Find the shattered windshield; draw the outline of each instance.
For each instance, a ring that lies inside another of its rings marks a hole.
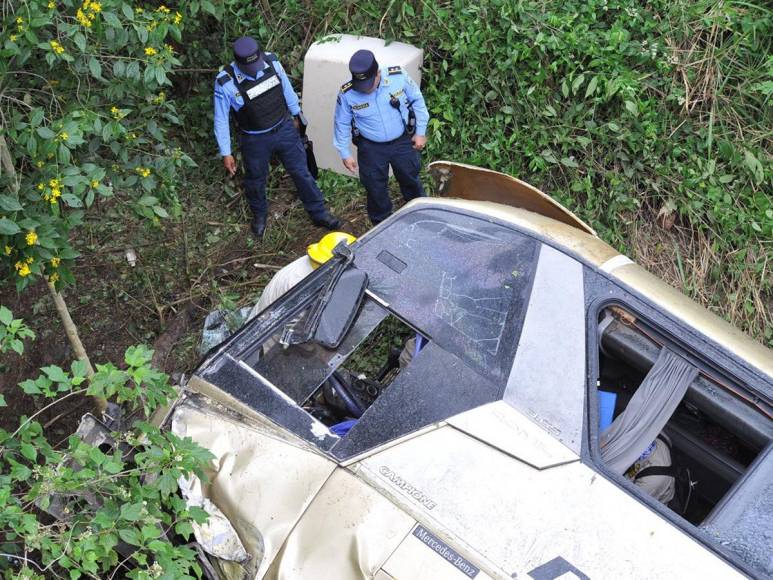
[[[460,357],[485,376],[502,378],[512,362],[532,282],[539,244],[534,240],[509,229],[481,219],[440,210],[422,210],[409,213],[388,228],[369,238],[357,252],[357,266],[367,271],[370,278],[369,288],[385,300],[395,312],[431,337],[437,344]]]
[[[263,343],[262,348],[254,352],[245,362],[267,380],[279,388],[296,402],[301,405],[332,373],[343,360],[355,349],[389,313],[368,297],[362,305],[355,322],[342,343],[337,349],[330,349],[311,341],[287,346],[281,343],[281,338],[288,327],[303,321],[310,309],[306,309],[285,325],[277,329],[273,336]]]
[[[244,328],[219,357],[200,371],[202,376],[304,438],[342,458],[463,411],[501,398],[519,341],[532,286],[540,244],[536,240],[488,220],[445,211],[420,209],[407,212],[354,245],[354,260],[346,271],[365,274],[366,293],[336,349],[312,339],[293,344],[284,339],[291,328],[304,328],[330,283],[331,264],[316,271]]]

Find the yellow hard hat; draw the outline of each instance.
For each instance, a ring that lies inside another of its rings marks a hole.
[[[351,245],[356,239],[353,235],[343,232],[331,232],[322,237],[319,242],[312,244],[307,247],[307,253],[310,259],[317,264],[323,264],[333,257],[333,250],[341,241],[345,240],[347,245]]]

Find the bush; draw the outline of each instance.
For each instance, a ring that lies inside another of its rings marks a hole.
[[[30,417],[22,417],[18,428],[12,434],[0,429],[0,569],[6,569],[5,578],[45,578],[46,574],[71,577],[112,578],[115,573],[127,578],[190,578],[201,576],[194,549],[172,544],[168,538],[178,536],[188,540],[193,533],[192,522],[204,522],[208,515],[197,507],[188,507],[178,492],[178,478],[195,474],[203,478],[203,468],[213,457],[189,438],[184,439],[139,420],[124,432],[111,434],[117,444],[109,449],[90,445],[76,435],[70,436],[63,447],[51,444],[36,417],[73,397],[89,395],[119,402],[128,415],[137,410],[147,415],[176,396],[167,376],[150,367],[152,352],[144,347],[130,347],[125,353],[125,371],[111,364],[97,365],[96,375],[87,378],[85,364],[77,360],[68,371],[57,366],[43,367],[41,376],[20,383],[21,390],[40,399],[40,410]],[[29,335],[21,321],[14,321],[7,310],[0,306],[0,337]],[[13,341],[0,340],[0,352],[4,352]],[[60,519],[54,520],[42,510],[56,511]],[[119,541],[125,544],[119,553]]]
[[[176,209],[175,193],[178,171],[193,164],[189,157],[167,139],[168,128],[180,123],[174,104],[167,97],[170,72],[179,63],[173,43],[180,40],[185,16],[164,6],[146,10],[118,0],[57,2],[45,0],[6,3],[0,28],[0,75],[4,89],[0,94],[1,152],[5,159],[0,184],[5,192],[0,195],[0,267],[14,274],[18,290],[24,288],[35,275],[46,276],[58,285],[72,282],[71,265],[76,254],[69,242],[69,231],[83,221],[83,209],[91,206],[98,198],[119,195],[122,203],[154,222],[168,216],[167,208]]]

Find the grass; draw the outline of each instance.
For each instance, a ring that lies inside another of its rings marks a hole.
[[[688,294],[763,342],[773,345],[773,291],[769,265],[773,260],[773,170],[772,166],[773,14],[766,4],[754,2],[663,0],[643,4],[634,0],[546,1],[460,0],[393,2],[265,2],[254,6],[242,0],[229,0],[220,22],[203,20],[186,56],[192,63],[206,53],[212,68],[229,59],[227,39],[244,33],[255,34],[278,55],[299,88],[305,53],[311,42],[336,33],[357,33],[417,44],[425,50],[422,85],[432,116],[426,160],[443,158],[480,165],[512,174],[543,189],[595,227],[603,238]],[[210,148],[209,120],[197,124],[209,107],[211,76],[188,79],[195,91],[185,110],[192,126],[202,126],[193,142]],[[322,186],[339,212],[357,207],[362,195],[353,181],[323,172]]]
[[[186,301],[194,300],[199,317],[218,304],[241,305],[254,301],[274,270],[258,265],[281,266],[300,254],[321,233],[309,224],[280,168],[273,168],[269,185],[274,216],[262,246],[255,245],[247,229],[248,211],[239,194],[239,184],[225,179],[212,136],[211,97],[214,70],[229,59],[228,42],[240,34],[254,34],[280,58],[297,89],[302,85],[303,56],[312,42],[332,33],[359,33],[417,44],[425,50],[422,85],[432,116],[425,161],[442,158],[475,164],[510,173],[543,189],[588,222],[608,241],[684,292],[763,342],[773,346],[773,244],[772,153],[773,15],[766,5],[756,2],[593,0],[588,1],[456,0],[392,2],[324,0],[250,3],[245,0],[226,0],[217,15],[188,18],[179,55],[187,72],[175,75],[175,99],[184,122],[175,137],[199,164],[178,187],[180,214],[153,227],[132,217],[127,193],[89,215],[89,224],[76,243],[84,255],[77,268],[78,287],[67,292],[82,298],[75,314],[95,337],[126,332],[128,341],[152,341]],[[346,228],[359,235],[367,229],[363,194],[356,180],[323,171],[319,182],[335,212],[348,218]],[[185,337],[178,368],[190,366],[196,357],[191,339]],[[93,323],[87,311],[103,304],[105,320]],[[131,246],[139,256],[137,267],[130,267],[123,254]]]

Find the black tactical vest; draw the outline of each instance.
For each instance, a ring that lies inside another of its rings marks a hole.
[[[240,129],[248,131],[260,131],[270,129],[288,115],[288,107],[283,92],[281,80],[275,69],[272,61],[277,58],[272,55],[266,55],[265,59],[269,68],[263,71],[263,76],[256,80],[252,80],[245,78],[238,82],[232,65],[226,66],[224,70],[230,77],[241,94],[244,104],[234,115]]]

